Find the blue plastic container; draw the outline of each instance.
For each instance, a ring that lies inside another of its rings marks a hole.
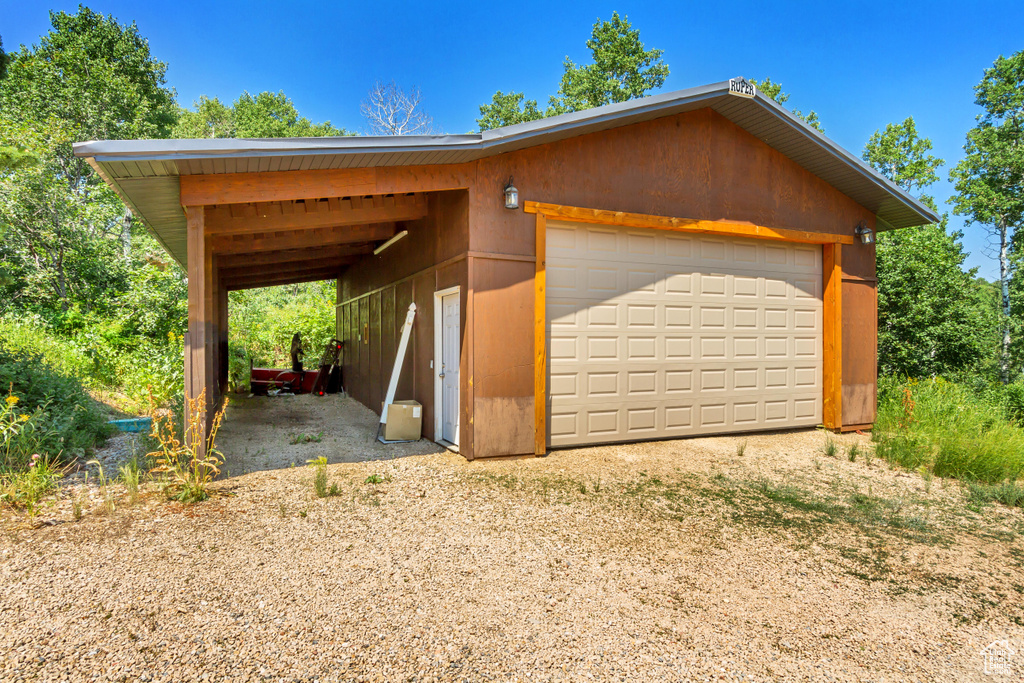
[[[151,429],[152,421],[152,417],[141,417],[116,420],[109,421],[109,424],[113,425],[122,432],[139,433],[148,433]]]

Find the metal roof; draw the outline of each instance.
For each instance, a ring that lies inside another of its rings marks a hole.
[[[246,139],[168,139],[82,142],[74,145],[75,156],[84,157],[119,195],[177,261],[186,263],[185,218],[179,199],[179,176],[187,175],[459,163],[697,109],[710,108],[735,123],[870,210],[883,220],[879,227],[901,228],[940,221],[936,213],[759,91],[751,98],[731,95],[729,81],[667,93],[467,135]]]

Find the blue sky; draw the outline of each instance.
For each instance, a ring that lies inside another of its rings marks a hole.
[[[858,155],[873,131],[913,114],[920,133],[933,139],[936,154],[952,166],[962,155],[961,145],[977,114],[972,88],[997,56],[1024,49],[1024,2],[840,2],[818,3],[718,2],[474,2],[470,3],[332,2],[230,2],[178,0],[174,3],[96,0],[87,4],[126,23],[135,20],[157,58],[168,63],[168,82],[184,105],[204,94],[232,102],[241,91],[284,90],[304,116],[354,130],[363,128],[358,106],[375,79],[421,88],[427,110],[446,133],[475,131],[478,108],[497,90],[519,90],[543,104],[556,90],[566,55],[578,63],[589,61],[585,42],[596,19],[609,17],[614,10],[627,15],[648,47],[660,47],[671,70],[665,91],[720,81],[738,75],[777,80],[792,96],[788,106],[818,112],[829,137]],[[0,35],[7,50],[36,42],[49,28],[48,9],[76,10],[78,2],[0,0]],[[987,240],[979,227],[964,227],[969,264],[991,279],[998,273],[994,260],[984,253]],[[929,189],[943,207],[953,188],[944,180]],[[960,229],[963,221],[951,216],[950,226]]]

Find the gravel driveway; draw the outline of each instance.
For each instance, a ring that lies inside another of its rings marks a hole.
[[[114,514],[103,514],[95,488],[83,519],[72,521],[70,499],[83,489],[64,490],[60,501],[33,520],[7,511],[0,514],[0,624],[2,680],[102,680],[383,681],[986,680],[980,650],[995,639],[1010,638],[1024,652],[1024,522],[1019,511],[971,505],[957,486],[893,471],[864,457],[865,437],[842,437],[836,458],[822,452],[827,437],[814,431],[744,437],[723,437],[555,452],[545,459],[469,463],[447,451],[380,461],[333,464],[327,471],[340,496],[315,498],[310,467],[251,472],[221,481],[217,498],[189,508],[166,503],[154,489],[133,507],[122,498]]]

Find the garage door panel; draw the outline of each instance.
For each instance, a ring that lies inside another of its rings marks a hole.
[[[546,277],[548,293],[552,295],[574,296],[577,295],[577,278],[580,268],[575,265],[548,265],[546,271]]]
[[[606,260],[615,263],[625,260],[633,267],[658,264],[677,266],[692,266],[699,271],[707,271],[710,264],[719,264],[734,271],[785,274],[796,272],[821,274],[820,246],[814,245],[791,244],[764,240],[739,239],[724,237],[638,229],[627,229],[549,221],[547,225],[547,251],[549,256],[569,252],[588,261]]]
[[[577,246],[576,241],[578,236],[585,235],[585,231],[578,230],[575,226],[567,225],[562,225],[552,222],[547,225],[546,232],[546,245],[549,250],[564,250],[577,251]]]
[[[655,271],[613,271],[614,264],[592,268],[580,264],[572,266],[548,266],[547,295],[551,302],[569,302],[645,301],[653,294],[682,301],[711,304],[727,301],[737,307],[762,304],[791,305],[796,300],[812,306],[821,299],[822,286],[820,282],[784,274],[758,276],[740,275],[725,269],[712,275],[682,272],[678,269],[659,268]]]
[[[579,445],[660,438],[791,427],[793,422],[811,419],[820,412],[820,397],[796,394],[787,396],[774,396],[767,400],[741,397],[673,402],[623,404],[610,401],[562,406],[551,413],[551,445]]]
[[[736,394],[769,392],[778,396],[793,394],[814,394],[821,385],[821,369],[814,365],[765,367],[738,362],[730,362],[708,367],[697,364],[686,366],[659,364],[630,365],[628,369],[611,364],[591,364],[560,367],[549,375],[548,396],[558,403],[574,403],[586,400],[600,401],[663,400],[674,400],[680,397],[698,397],[720,393]]]
[[[820,337],[797,333],[769,334],[753,334],[719,333],[713,328],[700,333],[684,334],[676,330],[656,330],[648,334],[625,333],[597,328],[586,332],[552,328],[548,351],[549,358],[562,364],[577,361],[581,363],[595,363],[612,362],[631,366],[636,363],[663,362],[671,361],[677,364],[715,361],[716,366],[726,362],[758,363],[785,360],[808,362],[821,360]]]
[[[552,222],[548,224],[549,417],[550,443],[555,446],[818,424],[821,419],[822,352],[821,249],[816,246]]]
[[[774,335],[795,333],[814,336],[820,334],[822,322],[821,308],[812,301],[806,303],[766,302],[745,302],[741,305],[728,300],[702,301],[697,297],[691,297],[684,301],[675,301],[649,295],[641,298],[585,299],[574,300],[561,298],[548,300],[549,325],[553,330],[581,332],[599,327],[624,333],[649,329],[662,333],[671,331],[701,329],[725,329],[731,334],[761,333]]]
[[[585,323],[580,320],[579,315],[587,310],[579,308],[576,304],[569,302],[549,302],[547,304],[547,313],[549,321],[548,325],[552,330],[560,328],[575,329],[585,326]]]

